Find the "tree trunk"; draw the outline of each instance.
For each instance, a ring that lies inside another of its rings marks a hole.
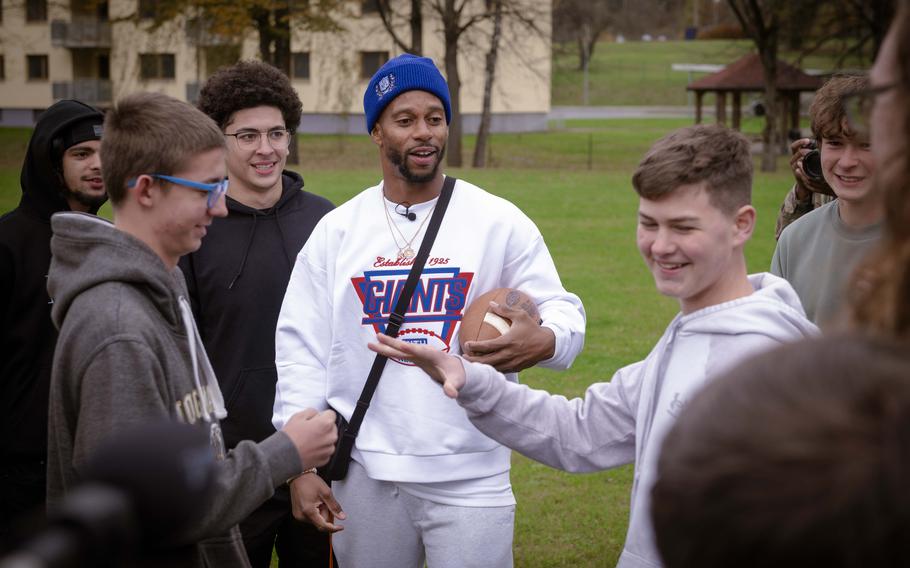
[[[776,14],[771,14],[771,21],[762,42],[759,47],[759,56],[762,63],[765,86],[765,98],[766,120],[763,132],[763,149],[761,170],[765,172],[774,172],[777,168],[777,160],[781,146],[778,91],[776,84],[778,56],[778,22]]]
[[[259,39],[259,52],[261,60],[268,63],[273,63],[272,51],[273,37],[271,31],[270,12],[260,7],[255,7],[250,10],[250,16],[254,23],[258,33]]]
[[[578,71],[583,71],[589,63],[592,50],[592,42],[590,41],[591,31],[590,23],[583,23],[578,32],[577,41],[579,61]]]
[[[776,86],[778,51],[780,31],[780,13],[783,8],[783,0],[760,3],[756,0],[728,0],[728,4],[742,26],[756,46],[763,69],[764,91],[765,125],[763,131],[763,146],[761,170],[771,172],[776,171],[777,161],[781,146],[777,87]]]
[[[482,168],[486,166],[487,145],[490,131],[492,92],[495,79],[495,72],[499,46],[502,30],[502,0],[492,0],[494,13],[493,22],[493,31],[490,48],[486,56],[483,102],[480,124],[477,136],[472,165],[477,168]]]
[[[271,11],[256,6],[250,10],[250,17],[254,22],[258,31],[260,58],[264,61],[274,66],[290,78],[291,62],[291,21],[289,8],[285,6]],[[297,135],[291,137],[289,148],[288,163],[299,164],[299,148]]]
[[[274,47],[273,52],[273,65],[285,74],[290,77],[291,69],[291,30],[289,9],[285,7],[274,9],[274,17],[273,40]]]
[[[460,32],[459,28],[458,15],[455,9],[455,0],[445,0],[443,23],[444,27],[445,53],[444,57],[447,83],[449,87],[451,106],[451,121],[449,127],[447,164],[451,167],[461,167],[463,163],[462,152],[462,120],[460,106],[460,80],[457,61],[458,51],[458,43]]]
[[[423,51],[422,46],[422,25],[423,21],[422,12],[422,0],[411,0],[411,13],[409,18],[411,33],[411,53],[421,56]]]

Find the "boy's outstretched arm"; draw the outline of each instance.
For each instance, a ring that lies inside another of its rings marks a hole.
[[[378,343],[371,343],[367,346],[373,351],[390,358],[408,359],[419,367],[432,378],[442,385],[445,393],[451,398],[457,398],[459,392],[465,383],[465,373],[462,363],[458,358],[426,346],[407,343],[380,333],[377,337]]]

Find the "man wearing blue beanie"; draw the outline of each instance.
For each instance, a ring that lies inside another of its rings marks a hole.
[[[405,54],[388,61],[371,79],[364,94],[365,125],[379,151],[383,180],[324,216],[297,257],[279,317],[276,338],[277,385],[273,421],[279,429],[298,408],[331,408],[350,419],[374,359],[367,346],[385,327],[421,243],[446,178],[440,168],[446,146],[451,109],[447,84],[431,59]],[[515,501],[509,479],[510,451],[476,430],[461,408],[409,361],[389,359],[358,434],[347,477],[329,487],[316,475],[303,475],[291,481],[295,514],[334,534],[335,554],[343,568],[436,568],[511,567]],[[461,354],[468,359],[490,364],[517,382],[517,371],[536,365],[567,369],[583,346],[585,315],[579,298],[564,289],[539,230],[516,206],[462,180],[457,181],[398,338]],[[522,311],[493,303],[491,310],[512,324],[500,338],[458,345],[459,324],[466,307],[483,293],[501,287],[520,289],[537,300],[541,322]]]

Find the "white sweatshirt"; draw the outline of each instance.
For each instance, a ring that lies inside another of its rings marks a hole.
[[[273,422],[280,429],[293,413],[308,407],[323,409],[330,406],[349,420],[375,357],[366,345],[383,329],[411,266],[396,260],[401,241],[419,232],[412,245],[416,252],[428,222],[418,229],[436,204],[436,200],[410,207],[417,215],[415,222],[395,213],[395,204],[384,199],[381,185],[369,188],[323,217],[297,257],[281,310],[276,331],[276,363],[278,375]],[[513,287],[524,291],[537,300],[543,322],[556,336],[555,356],[540,365],[566,369],[583,347],[585,317],[579,298],[564,289],[538,228],[516,206],[459,179],[399,335],[400,339],[424,343],[446,351],[458,352],[458,325],[464,310],[478,295],[497,287]],[[353,456],[374,479],[399,482],[430,483],[477,479],[508,472],[511,452],[476,430],[460,408],[415,366],[389,359],[360,431]],[[397,246],[389,223],[394,223],[399,229]]]
[[[817,328],[807,320],[796,294],[787,281],[767,273],[748,276],[756,292],[746,297],[702,309],[687,315],[677,314],[646,359],[620,369],[609,382],[591,384],[583,399],[572,400],[508,382],[490,366],[464,362],[468,378],[457,399],[476,427],[499,442],[551,467],[574,472],[590,472],[636,462],[629,528],[619,566],[625,568],[655,568],[661,565],[655,545],[649,510],[657,460],[662,441],[687,401],[706,383],[745,358],[779,344],[818,334]]]

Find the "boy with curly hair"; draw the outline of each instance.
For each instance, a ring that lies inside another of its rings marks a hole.
[[[320,218],[334,207],[328,200],[304,191],[301,175],[285,169],[291,139],[300,123],[302,105],[287,76],[264,62],[251,60],[239,62],[216,72],[202,87],[197,106],[221,128],[227,145],[226,165],[230,183],[226,197],[227,217],[214,219],[201,249],[180,259],[197,323],[227,405],[228,417],[222,423],[228,449],[245,440],[261,441],[275,432],[271,420],[276,380],[274,336],[279,310],[296,256]],[[253,568],[268,568],[275,545],[282,563],[300,567],[321,565],[328,554],[328,539],[308,524],[296,522],[292,517],[287,487],[283,487],[239,526]]]

